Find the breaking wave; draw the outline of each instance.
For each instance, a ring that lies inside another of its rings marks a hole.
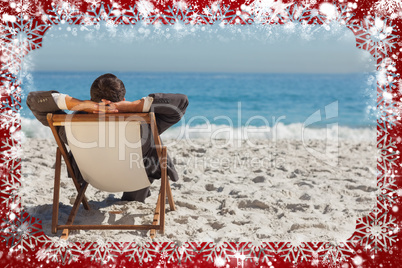
[[[287,125],[280,122],[274,127],[257,127],[251,126],[238,128],[225,125],[206,124],[193,126],[185,125],[180,125],[169,129],[162,134],[162,138],[167,139],[240,139],[244,140],[251,139],[266,139],[270,140],[274,139],[307,140],[311,139],[324,140],[334,140],[338,138],[339,140],[362,141],[376,141],[376,128],[372,127],[351,128],[351,127],[333,125],[327,128],[303,128],[303,123],[295,123]],[[52,134],[49,128],[44,126],[35,119],[21,118],[22,130],[23,138],[38,138],[47,139],[52,138]]]

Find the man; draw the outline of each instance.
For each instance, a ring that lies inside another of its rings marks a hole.
[[[30,92],[27,97],[27,105],[34,115],[43,125],[48,126],[46,117],[48,113],[61,114],[65,114],[64,110],[69,110],[79,112],[95,113],[104,112],[108,113],[121,112],[154,112],[159,133],[160,134],[180,120],[184,114],[188,105],[188,97],[182,94],[173,94],[155,93],[136,101],[126,101],[124,97],[126,92],[123,82],[112,74],[104,74],[96,79],[93,83],[90,90],[91,100],[86,100],[82,101],[56,91],[42,91]],[[151,137],[150,125],[141,125],[141,131],[143,140],[142,149],[144,164],[150,182],[161,177],[161,173],[156,150]],[[137,201],[144,202],[145,198],[151,195],[148,187],[137,191],[129,192],[124,192],[122,196],[122,201]],[[178,175],[169,156],[167,157],[168,170],[168,175],[172,181],[178,181]],[[75,174],[80,182],[82,177],[73,158],[72,163]],[[59,127],[59,133],[64,143],[67,143],[64,127]]]

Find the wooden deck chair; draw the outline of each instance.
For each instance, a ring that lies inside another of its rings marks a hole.
[[[161,143],[156,124],[154,113],[121,113],[117,114],[48,114],[47,119],[58,146],[56,153],[52,224],[52,233],[63,230],[61,238],[68,239],[69,230],[106,229],[129,230],[151,230],[150,235],[153,239],[158,229],[163,235],[165,224],[165,202],[167,196],[171,211],[176,209],[175,207],[169,182],[167,178],[167,149]],[[90,210],[85,194],[88,183],[100,190],[111,192],[133,191],[141,189],[150,185],[143,163],[140,128],[141,124],[150,124],[153,138],[155,143],[161,169],[161,186],[152,224],[146,225],[73,225],[74,220],[81,202],[86,210]],[[61,158],[62,155],[77,190],[78,194],[67,221],[66,225],[59,225],[58,221],[60,186]],[[76,161],[85,182],[80,185],[75,177],[66,147],[59,135],[58,128],[64,125],[69,147]],[[131,156],[136,155],[137,161],[133,164]]]

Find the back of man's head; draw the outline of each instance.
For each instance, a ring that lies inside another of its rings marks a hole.
[[[90,90],[91,100],[95,102],[99,102],[103,99],[109,100],[113,102],[123,101],[126,91],[123,82],[113,74],[108,73],[100,76],[94,81],[92,85]]]

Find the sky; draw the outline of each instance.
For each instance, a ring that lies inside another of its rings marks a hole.
[[[132,25],[111,26],[103,22],[96,26],[62,25],[51,28],[44,36],[42,48],[33,52],[29,58],[33,71],[97,71],[112,72],[116,71],[155,72],[198,72],[285,73],[349,73],[374,71],[374,65],[368,52],[357,49],[354,34],[342,25],[314,26],[289,25],[285,26],[266,25],[250,26],[217,25],[211,26],[189,26],[177,24],[172,26]]]

